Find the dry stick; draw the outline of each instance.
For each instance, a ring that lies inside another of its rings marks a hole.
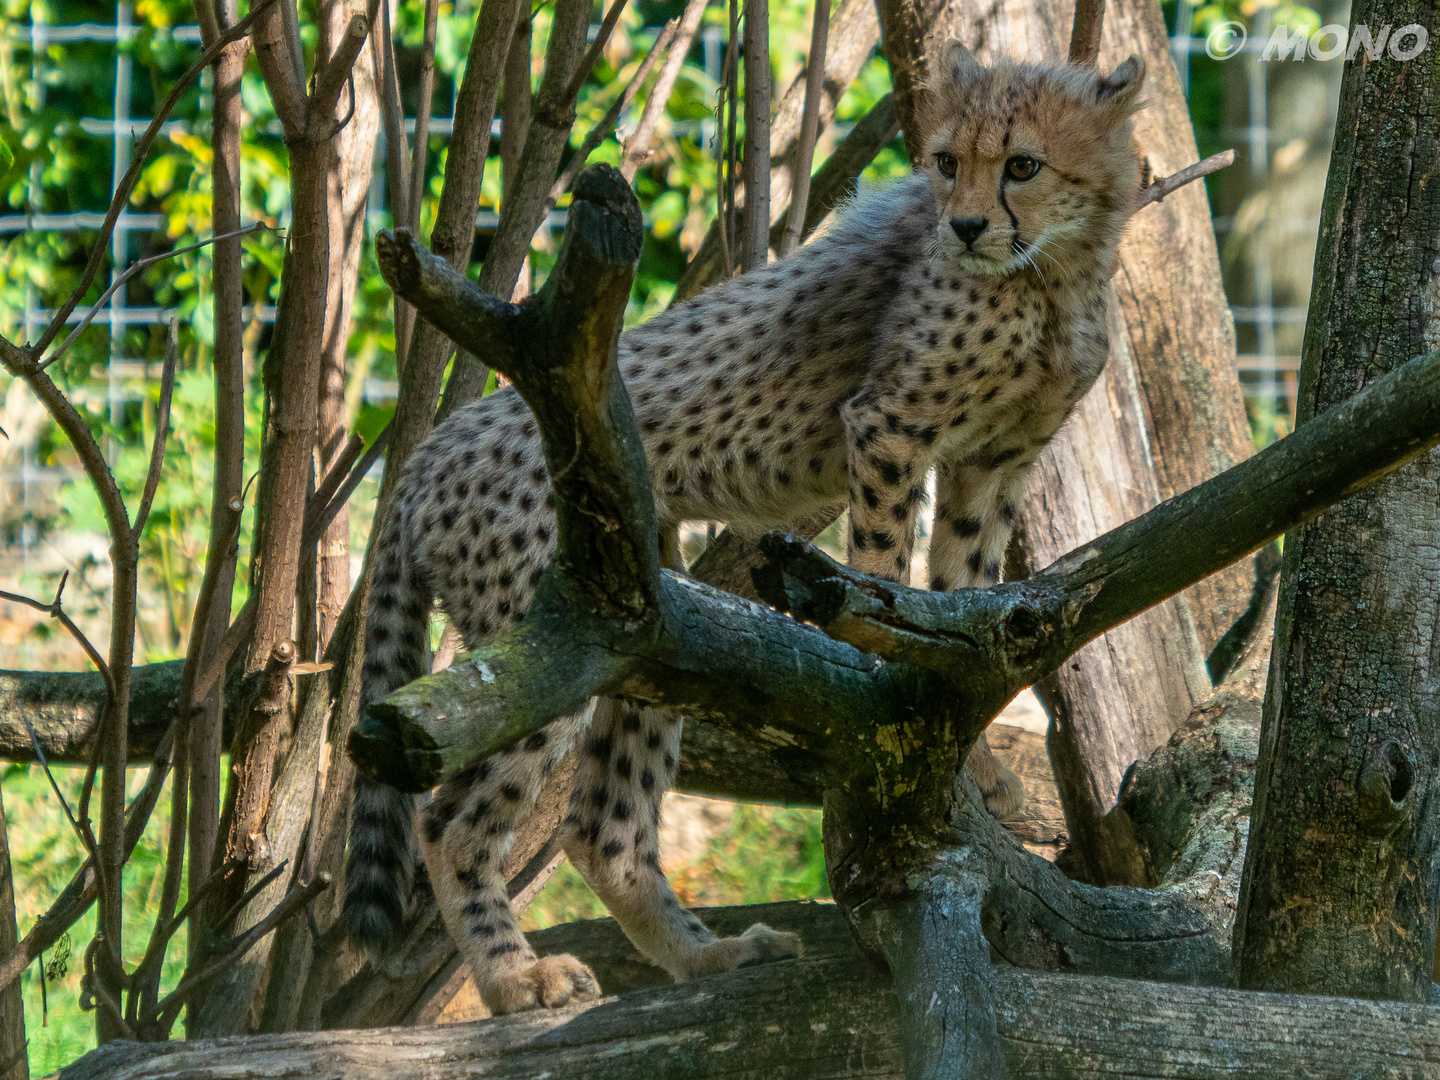
[[[429,129],[435,79],[435,55],[439,0],[427,0],[425,10],[415,134],[411,147],[411,155],[407,222],[412,230],[418,231],[427,160]]]
[[[567,86],[565,94],[566,98],[572,102],[578,99],[579,92],[590,75],[604,48],[628,0],[613,0],[599,28],[595,41],[591,43]]]
[[[152,450],[141,501],[136,513],[132,534],[138,543],[149,515],[158,486],[163,465],[165,447],[167,439],[178,355],[178,321],[172,317],[167,334],[166,352],[162,374],[161,390],[157,405],[155,434],[152,444]]]
[[[183,73],[161,105],[132,151],[132,162],[116,191],[96,239],[96,243],[85,269],[70,296],[57,310],[37,343],[29,350],[33,356],[40,356],[56,336],[89,288],[99,271],[109,245],[109,240],[120,214],[126,205],[149,151],[169,114],[192,82],[211,64],[230,43],[246,35],[254,22],[275,0],[257,0],[249,14],[228,30]]]
[[[268,230],[269,226],[261,221],[251,226],[216,236],[185,247],[145,258],[134,263],[120,275],[91,307],[75,328],[66,338],[58,349],[37,366],[43,370],[58,361],[72,345],[77,338],[91,323],[108,302],[112,295],[133,277],[153,265],[191,252],[222,241],[239,237],[261,230]]]
[[[1134,208],[1135,212],[1151,203],[1161,201],[1172,192],[1193,181],[1233,164],[1235,153],[1232,148],[1206,158],[1171,175],[1156,178],[1142,188]]]
[[[744,138],[745,232],[741,255],[743,273],[767,264],[769,247],[770,202],[770,107],[772,77],[769,58],[768,0],[745,0],[745,134]]]
[[[666,107],[669,98],[704,14],[707,0],[690,0],[682,16],[667,56],[634,131],[624,144],[624,154],[620,169],[623,176],[630,182],[649,156],[656,126]]]
[[[1072,33],[1069,48],[1069,62],[1073,64],[1095,66],[1098,61],[1106,0],[1078,0],[1072,26]]]
[[[147,1024],[158,1024],[166,1033],[189,997],[239,962],[252,946],[277,927],[302,910],[330,884],[330,874],[325,873],[292,891],[277,905],[275,909],[240,938],[229,953],[208,968],[185,979],[142,1020]]]
[[[824,92],[824,72],[830,13],[830,0],[816,0],[806,80],[805,98],[795,164],[792,171],[791,198],[790,208],[779,252],[781,258],[788,256],[799,245],[805,226],[815,145],[817,140],[821,99]]]
[[[589,132],[567,166],[551,188],[550,201],[551,207],[569,190],[580,171],[584,168],[590,154],[615,130],[620,116],[634,99],[645,80],[671,44],[678,24],[678,19],[671,19],[663,27],[652,46],[640,63],[629,82],[598,123]]]

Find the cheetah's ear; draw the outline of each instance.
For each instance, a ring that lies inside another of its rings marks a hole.
[[[1122,115],[1127,116],[1138,108],[1137,98],[1145,80],[1146,69],[1144,60],[1138,55],[1133,54],[1109,75],[1098,77],[1096,85],[1096,102],[1110,107]]]
[[[947,79],[957,85],[963,85],[973,80],[983,73],[983,67],[959,40],[950,39],[941,48],[941,70]]]

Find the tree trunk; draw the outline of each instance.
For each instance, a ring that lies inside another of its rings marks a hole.
[[[1135,366],[1152,454],[1154,482],[1159,499],[1167,499],[1216,475],[1254,453],[1236,365],[1235,340],[1204,183],[1189,184],[1134,217],[1119,248],[1119,268],[1111,284]],[[1170,175],[1200,159],[1187,101],[1173,63],[1161,8],[1148,0],[1118,0],[1107,5],[1100,54],[1101,70],[1111,70],[1135,52],[1147,61],[1146,107],[1134,118],[1136,141],[1155,175]],[[1202,650],[1207,656],[1249,605],[1255,570],[1248,559],[1201,582],[1186,593]]]
[[[1270,688],[1264,713],[1253,828],[1236,931],[1235,958],[1242,986],[1416,1001],[1428,1001],[1435,950],[1437,889],[1440,878],[1440,699],[1436,663],[1440,641],[1440,517],[1440,459],[1433,452],[1287,537]],[[1433,119],[1440,73],[1431,58],[1416,64],[1362,58],[1347,64],[1325,202],[1301,377],[1298,432],[1321,413],[1416,354],[1440,345],[1436,253],[1440,245],[1440,145]],[[1353,7],[1354,25],[1439,28],[1432,4],[1369,0]]]
[[[1178,596],[1115,629],[1083,648],[1056,673],[1034,687],[1052,718],[1048,741],[1071,842],[1061,859],[1068,872],[1095,884],[1152,885],[1125,820],[1111,816],[1127,768],[1165,743],[1183,718],[1210,693],[1210,684],[1186,599]],[[1006,576],[1027,576],[1082,543],[1144,513],[1159,502],[1137,379],[1117,305],[1112,302],[1110,359],[1106,371],[1038,461],[1021,508],[1016,548],[1023,550],[1023,563],[1012,554]]]

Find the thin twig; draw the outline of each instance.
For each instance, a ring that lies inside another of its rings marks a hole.
[[[30,931],[0,969],[0,991],[18,978],[33,960],[62,937],[88,910],[99,892],[99,880],[94,858],[89,858],[77,871],[45,913],[38,918]],[[127,860],[140,839],[159,796],[172,745],[173,728],[160,739],[153,756],[151,771],[145,785],[126,810],[124,833],[124,854]]]
[[[649,157],[656,127],[665,110],[667,103],[703,17],[706,0],[689,0],[668,51],[665,62],[651,91],[636,127],[624,144],[624,155],[619,171],[631,182],[636,173]]]
[[[87,845],[87,853],[93,856],[93,851],[89,850],[86,836],[53,775],[33,725],[23,707],[19,713],[31,740],[34,751],[39,762],[54,793],[58,800],[67,819],[82,843]]]
[[[391,200],[392,218],[397,221],[409,221],[411,216],[408,201],[407,173],[404,166],[407,147],[396,67],[393,36],[388,2],[381,2],[381,32],[377,48],[372,47],[376,80],[379,87],[382,105],[381,113],[386,142],[386,178]]]
[[[415,134],[411,149],[411,161],[409,190],[407,206],[409,227],[418,233],[428,151],[428,136],[435,78],[435,56],[439,0],[426,0]]]
[[[594,125],[552,187],[550,195],[551,207],[569,190],[591,154],[615,129],[621,115],[634,99],[644,81],[670,46],[679,23],[677,19],[671,19],[665,25],[630,80],[599,122]]]
[[[1174,191],[1183,186],[1232,164],[1236,155],[1232,148],[1211,156],[1168,176],[1156,178],[1141,189],[1133,208],[1132,213],[1152,203],[1159,202]]]
[[[29,351],[34,358],[40,356],[59,332],[91,285],[98,273],[118,218],[126,205],[149,151],[170,113],[193,81],[217,58],[230,43],[246,35],[255,21],[275,0],[255,0],[249,14],[220,36],[181,76],[155,114],[146,130],[134,147],[130,166],[116,189],[87,265],[72,293],[56,312],[38,341]]]
[[[745,83],[745,122],[743,170],[745,195],[743,244],[741,252],[742,272],[748,272],[768,262],[770,217],[770,115],[772,74],[769,57],[768,0],[745,0],[744,61]]]
[[[303,534],[308,539],[312,534],[317,538],[323,533],[340,509],[349,499],[358,485],[383,454],[388,446],[392,434],[393,420],[377,437],[363,456],[354,466],[326,503],[320,504],[317,500],[312,511],[307,510]]]
[[[363,436],[353,433],[309,499],[312,505],[328,505],[365,447]]]
[[[572,103],[577,100],[581,89],[593,70],[628,0],[614,0],[605,15],[596,37],[582,58],[566,88],[564,99]]]
[[[172,317],[168,328],[166,352],[162,374],[161,390],[157,405],[155,434],[152,444],[152,451],[141,501],[131,533],[138,543],[149,515],[158,486],[163,466],[164,454],[168,431],[178,356],[178,321]]]
[[[807,72],[805,98],[794,166],[792,170],[791,203],[779,254],[783,259],[800,244],[806,218],[814,151],[818,133],[821,99],[824,92],[824,73],[830,14],[830,0],[815,0],[815,7]]]
[[[20,604],[45,613],[58,620],[74,638],[100,673],[107,687],[107,694],[114,695],[114,685],[109,667],[85,635],[70,619],[63,609],[62,602],[63,591],[68,580],[69,570],[62,574],[54,599],[48,604],[23,595],[0,591],[0,599]]]
[[[258,231],[271,229],[261,221],[245,228],[216,236],[184,247],[138,260],[117,277],[66,338],[55,352],[37,365],[42,371],[60,359],[105,306],[113,294],[136,275],[156,264],[225,240],[236,238]]]
[[[289,860],[282,860],[242,894],[226,912],[213,921],[213,926],[224,926],[233,921],[250,901],[281,875],[287,867]],[[244,865],[243,860],[236,858],[229,861],[230,865],[238,867]]]

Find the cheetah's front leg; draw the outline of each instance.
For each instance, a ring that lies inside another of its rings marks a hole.
[[[849,480],[849,511],[850,515],[849,564],[864,573],[907,584],[919,504],[923,500],[925,475],[931,460],[929,445],[935,438],[933,430],[909,432],[894,413],[887,413],[873,390],[865,389],[840,410],[846,433]]]
[[[1011,459],[1008,448],[993,452],[989,448],[980,462],[942,463],[937,470],[935,520],[930,552],[930,588],[939,591],[968,587],[983,588],[998,582],[1005,549],[1011,535],[1015,511],[1030,465],[1028,448]],[[991,813],[1000,818],[1008,818],[1023,808],[1024,786],[1018,777],[995,758],[982,733],[967,761]],[[993,462],[1000,455],[1008,459],[997,467]]]

